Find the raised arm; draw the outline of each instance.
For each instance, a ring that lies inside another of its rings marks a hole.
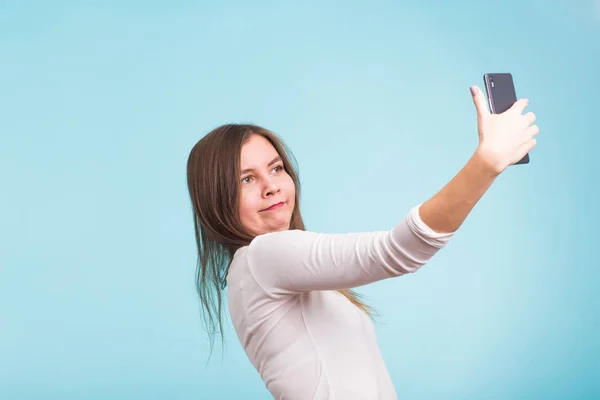
[[[482,92],[477,88],[473,88],[473,99],[477,109],[480,143],[474,154],[465,166],[454,178],[430,199],[421,205],[414,207],[391,231],[342,234],[325,234],[294,230],[265,234],[254,239],[248,250],[248,267],[259,285],[273,295],[316,290],[329,290],[350,288],[416,271],[430,260],[450,239],[463,222],[474,206],[499,174],[510,165],[519,160],[536,145],[534,137],[538,132],[537,126],[531,126],[536,117],[531,113],[522,116],[527,100],[520,100],[510,109],[503,114],[495,115],[489,113]]]
[[[423,224],[419,217],[417,205],[393,229],[386,231],[340,234],[326,234],[295,230],[270,233],[256,237],[248,248],[248,268],[258,284],[271,294],[286,294],[314,290],[329,290],[350,288],[363,285],[388,278],[414,272],[427,263],[451,238],[451,233],[444,234],[436,233]]]

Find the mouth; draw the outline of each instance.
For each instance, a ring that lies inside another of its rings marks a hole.
[[[269,211],[274,210],[281,207],[286,203],[284,202],[280,202],[273,205],[266,209],[262,210],[263,211]]]

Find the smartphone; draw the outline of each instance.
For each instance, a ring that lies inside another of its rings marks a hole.
[[[508,73],[488,73],[484,75],[484,83],[488,100],[490,111],[495,114],[499,114],[508,110],[517,100],[512,74]],[[527,154],[520,160],[514,164],[528,164],[530,160],[529,154]]]

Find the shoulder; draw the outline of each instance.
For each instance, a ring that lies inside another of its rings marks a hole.
[[[271,232],[257,236],[247,245],[237,250],[232,260],[231,269],[238,269],[240,264],[251,270],[255,267],[259,268],[273,266],[274,264],[289,263],[296,259],[300,258],[307,254],[315,238],[323,234],[301,230],[285,230],[287,231]]]
[[[235,252],[228,273],[227,280],[231,290],[232,285],[238,290],[244,288],[248,292],[252,287],[261,293],[267,293],[270,298],[281,292],[274,290],[283,276],[288,277],[301,270],[310,257],[310,250],[314,242],[314,238],[322,234],[301,230],[288,230],[284,231],[268,233],[257,236],[246,246],[242,247]]]
[[[285,230],[287,231],[274,232],[256,236],[248,246],[247,255],[246,255],[249,267],[256,270],[260,269],[270,274],[273,273],[283,265],[294,268],[297,267],[303,267],[314,255],[314,250],[318,245],[320,238],[325,234],[302,230]]]

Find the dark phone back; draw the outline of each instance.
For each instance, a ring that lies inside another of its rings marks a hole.
[[[490,111],[495,114],[499,114],[508,110],[517,100],[513,79],[511,73],[490,73],[484,75],[484,80]],[[515,164],[525,164],[529,163],[529,154],[527,154]]]

